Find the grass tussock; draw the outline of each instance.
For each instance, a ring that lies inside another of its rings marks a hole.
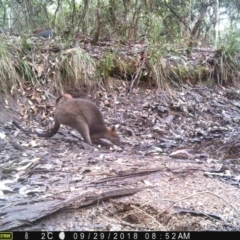
[[[150,76],[151,81],[155,81],[158,88],[164,89],[168,89],[170,85],[176,85],[178,86],[184,84],[200,84],[209,82],[210,78],[210,72],[207,64],[196,63],[191,61],[184,53],[183,55],[183,49],[174,48],[162,46],[162,48],[155,46],[149,49],[149,53],[151,56],[150,60],[149,60]]]
[[[15,46],[8,42],[7,41],[6,39],[2,38],[0,42],[0,90],[5,94],[9,93],[12,88],[19,82],[19,76],[17,72],[15,67],[16,63],[19,60],[17,56],[16,58]]]
[[[149,68],[150,72],[149,77],[150,81],[151,81],[155,82],[157,87],[163,89],[167,89],[168,87],[169,81],[167,80],[171,80],[169,72],[169,70],[171,69],[167,68],[167,62],[165,58],[164,59],[165,52],[164,48],[158,48],[158,46],[150,46],[148,50],[148,54],[152,56],[151,57],[149,60]]]
[[[239,83],[240,75],[240,64],[239,60],[240,52],[240,41],[236,39],[233,39],[228,46],[223,46],[216,52],[214,60],[210,62],[213,67],[213,71],[212,76],[217,84],[224,85],[231,85],[236,87],[240,87],[240,81]]]
[[[54,83],[56,88],[62,90],[66,87],[79,88],[84,85],[87,86],[91,86],[99,83],[95,73],[96,73],[96,64],[94,59],[89,56],[85,51],[77,47],[66,50],[61,53],[59,61],[56,68],[54,79]]]
[[[102,79],[108,79],[109,77],[113,77],[119,79],[128,79],[130,75],[134,73],[135,69],[134,63],[135,65],[134,59],[130,59],[132,58],[128,56],[119,55],[115,53],[106,52],[106,53],[103,59],[99,62],[98,67],[98,72]]]

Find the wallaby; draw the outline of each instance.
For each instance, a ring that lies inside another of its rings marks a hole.
[[[106,128],[102,115],[97,106],[92,102],[88,100],[82,99],[69,99],[62,103],[57,107],[54,118],[55,122],[53,128],[44,133],[34,132],[40,137],[51,137],[57,133],[61,124],[69,126],[77,130],[82,136],[85,142],[90,144],[98,142],[100,138],[109,139],[114,145],[119,145],[120,142],[119,137],[113,126],[111,129]],[[13,121],[13,124],[19,128],[19,127],[23,130],[17,123]],[[61,97],[56,100],[58,104],[58,102]]]

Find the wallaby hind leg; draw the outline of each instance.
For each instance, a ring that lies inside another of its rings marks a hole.
[[[86,123],[82,121],[78,121],[77,125],[75,126],[76,130],[80,133],[84,140],[86,142],[92,145],[92,142],[90,137],[89,128],[87,124],[88,123]]]

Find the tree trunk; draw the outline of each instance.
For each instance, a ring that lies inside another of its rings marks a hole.
[[[64,13],[63,7],[63,3],[62,0],[61,1],[60,5],[61,4],[60,6],[61,8],[62,22],[63,28],[66,29],[66,25]]]
[[[219,37],[219,0],[216,0],[215,15],[215,46],[217,49]]]

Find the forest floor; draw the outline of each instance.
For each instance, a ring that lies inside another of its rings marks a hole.
[[[155,230],[169,231],[240,230],[240,91],[215,87],[184,87],[166,92],[143,88],[135,88],[131,94],[126,94],[126,87],[120,84],[118,88],[108,92],[103,89],[94,91],[90,94],[84,93],[74,95],[92,99],[102,112],[107,126],[114,125],[121,136],[121,145],[108,147],[90,146],[81,141],[81,136],[75,131],[63,126],[54,137],[47,139],[40,138],[33,134],[27,134],[14,127],[11,120],[16,120],[23,128],[41,131],[52,126],[55,103],[53,99],[42,100],[43,93],[30,90],[7,99],[0,97],[0,218],[0,231],[7,230],[84,231],[123,231],[132,230],[136,231]]]

